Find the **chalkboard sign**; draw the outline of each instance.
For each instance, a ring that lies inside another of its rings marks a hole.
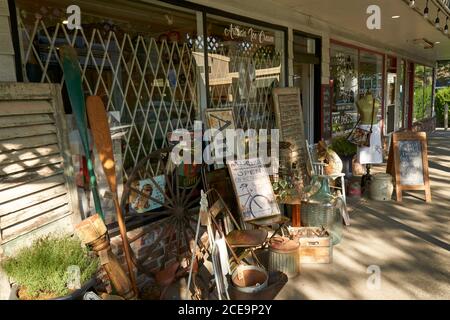
[[[321,130],[321,134],[322,138],[326,140],[331,138],[332,128],[332,108],[331,110],[332,97],[331,86],[327,84],[323,84],[321,88],[321,104],[322,110],[321,115],[322,123]]]
[[[427,202],[431,201],[431,195],[429,182],[428,169],[427,146],[426,132],[399,132],[392,134],[387,170],[395,179],[396,187],[397,201],[402,202],[402,190],[424,190]]]
[[[300,183],[303,184],[306,173],[306,150],[304,128],[303,115],[300,96],[300,89],[292,87],[293,88],[277,88],[273,90],[275,113],[275,118],[277,127],[280,133],[280,140],[291,144],[292,156],[292,165],[299,173]]]
[[[400,160],[400,183],[403,185],[423,185],[424,183],[423,175],[422,152],[421,141],[398,141],[398,148]]]

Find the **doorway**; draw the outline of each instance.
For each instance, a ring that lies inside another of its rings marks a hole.
[[[293,64],[293,86],[300,88],[302,109],[304,121],[305,134],[305,138],[311,143],[317,142],[320,138],[320,105],[321,57],[321,39],[296,31],[294,31],[293,38],[293,51],[294,55]]]

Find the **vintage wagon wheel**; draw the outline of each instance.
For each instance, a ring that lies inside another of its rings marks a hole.
[[[200,175],[195,183],[189,188],[183,187],[180,183],[179,171],[183,165],[175,165],[172,161],[170,157],[171,148],[165,148],[153,152],[138,162],[130,174],[124,187],[121,202],[122,209],[126,218],[134,216],[164,216],[168,218],[163,222],[161,231],[153,243],[146,249],[147,254],[137,259],[134,253],[133,262],[140,271],[150,276],[154,276],[154,274],[145,269],[142,265],[145,261],[153,259],[159,254],[160,256],[159,244],[163,241],[168,241],[165,247],[164,255],[161,264],[161,271],[165,266],[166,262],[174,257],[178,260],[182,257],[183,242],[189,250],[191,241],[195,241],[195,231],[192,225],[198,222],[195,216],[198,212],[195,208],[199,203],[199,197],[195,195],[195,191],[199,185],[201,181]],[[146,201],[149,200],[159,205],[159,209],[148,212],[138,212],[132,207],[133,200],[138,202],[142,200]],[[144,180],[151,181],[152,187],[156,188],[159,194],[158,198],[152,197],[150,192],[144,192],[137,187],[138,182]],[[165,182],[162,187],[155,177],[162,177]],[[199,240],[198,245],[202,248],[202,244]],[[134,240],[130,238],[130,243]]]

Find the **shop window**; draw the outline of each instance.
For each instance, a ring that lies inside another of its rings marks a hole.
[[[196,12],[187,12],[159,6],[133,3],[107,2],[84,2],[80,3],[82,30],[68,30],[66,23],[66,8],[72,2],[51,0],[40,1],[18,0],[19,24],[21,31],[24,71],[27,80],[31,82],[48,82],[64,84],[59,57],[59,47],[66,44],[73,44],[77,51],[83,74],[83,83],[85,95],[98,95],[102,97],[108,111],[120,112],[120,121],[122,125],[131,125],[125,139],[123,154],[123,171],[125,175],[143,157],[156,149],[167,146],[167,134],[177,128],[190,128],[199,113],[199,104],[198,87],[201,83],[195,53],[202,50],[203,39],[197,36]],[[64,86],[63,88],[66,112],[71,113]]]
[[[271,128],[273,124],[271,106],[271,98],[272,88],[284,85],[284,32],[208,15],[207,20],[207,32],[209,75],[209,102],[208,107],[213,108],[234,107],[238,127],[248,129]]]
[[[382,100],[383,94],[383,57],[382,55],[364,51],[360,49],[359,62],[359,68],[358,72],[359,76],[359,92],[358,99],[368,93],[372,93],[373,97],[379,102],[383,101]],[[377,116],[380,121],[382,117],[382,108],[379,108]]]
[[[195,119],[199,118],[199,89],[204,83],[198,63],[197,52],[203,52],[203,38],[197,35],[197,12],[178,9],[172,6],[144,4],[128,1],[124,2],[98,1],[93,2],[83,1],[78,2],[81,10],[81,29],[68,30],[66,8],[73,2],[65,0],[45,0],[41,1],[17,0],[18,20],[22,40],[23,72],[27,82],[62,83],[62,91],[66,112],[71,114],[71,107],[67,95],[59,55],[59,47],[70,44],[76,49],[82,72],[82,79],[85,96],[96,95],[101,96],[108,111],[118,115],[119,121],[113,124],[118,128],[127,125],[127,129],[118,133],[123,134],[116,159],[122,166],[121,172],[125,183],[130,172],[142,158],[158,149],[168,146],[167,135],[177,128],[191,128]],[[107,210],[106,215],[106,222],[113,222],[115,218],[114,210]],[[100,194],[105,191],[99,181]],[[77,160],[76,166],[83,162]],[[148,168],[148,172],[152,172],[153,168]]]
[[[383,95],[383,55],[343,45],[331,43],[330,70],[330,75],[333,86],[334,101],[333,102],[332,128],[333,136],[347,134],[354,128],[358,119],[358,115],[356,103],[362,96],[369,92],[381,103]],[[377,115],[379,120],[382,118],[382,108],[380,108]]]
[[[357,120],[357,111],[356,104],[358,93],[358,50],[353,48],[333,44],[331,48],[330,67],[330,74],[333,87],[334,101],[332,108],[332,129],[333,135],[341,134],[347,132],[353,128]],[[366,85],[370,86],[370,82]]]
[[[421,65],[415,65],[414,74],[414,84],[413,119],[414,122],[422,120],[428,118],[432,116],[432,99],[433,91],[432,93],[433,79],[433,68]]]

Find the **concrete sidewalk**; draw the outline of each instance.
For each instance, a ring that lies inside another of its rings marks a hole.
[[[303,265],[299,276],[290,280],[278,295],[276,299],[450,299],[450,132],[438,131],[429,136],[429,160],[432,200],[429,204],[424,202],[424,192],[404,192],[403,202],[401,204],[394,201],[382,202],[364,199],[350,204],[351,226],[345,228],[343,239],[340,244],[334,247],[333,264],[315,265]],[[366,271],[369,266],[378,266],[381,271],[381,289],[372,289],[366,285],[371,274]],[[372,171],[385,171],[385,166],[379,166]]]

